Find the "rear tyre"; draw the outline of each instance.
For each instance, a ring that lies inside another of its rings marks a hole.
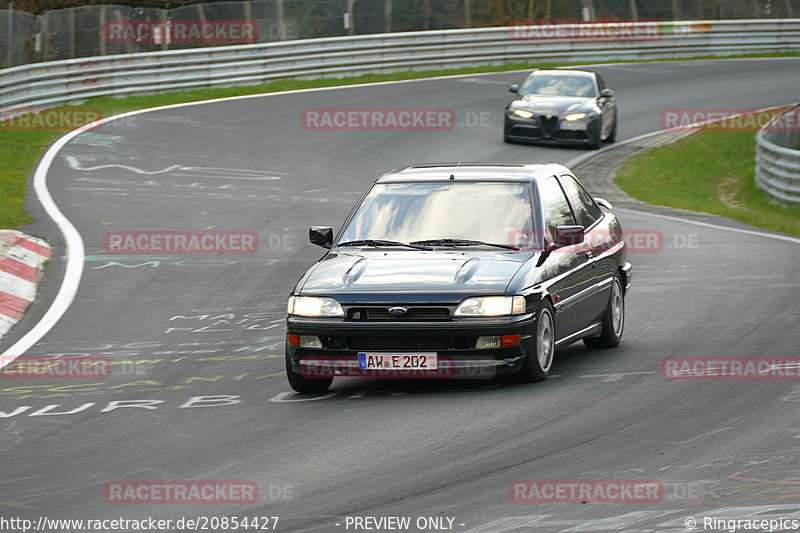
[[[624,291],[621,276],[617,272],[612,283],[612,288],[606,310],[603,316],[601,333],[599,337],[584,339],[584,344],[589,348],[610,348],[618,346],[621,340],[624,328],[625,309],[624,296]]]
[[[552,366],[555,344],[555,333],[553,308],[548,301],[543,301],[537,314],[536,327],[536,336],[533,340],[533,350],[527,355],[518,374],[519,381],[530,382],[537,382],[545,380],[549,374]]]
[[[334,378],[308,379],[293,370],[290,359],[287,346],[285,357],[286,371],[289,384],[294,391],[301,393],[323,393],[328,390]]]

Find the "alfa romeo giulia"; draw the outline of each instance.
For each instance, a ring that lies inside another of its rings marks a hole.
[[[547,70],[535,70],[526,80],[521,87],[515,84],[510,86],[510,91],[518,96],[506,106],[504,124],[504,142],[576,144],[587,145],[591,148],[599,149],[603,141],[614,143],[616,139],[618,118],[614,92],[608,88],[600,75],[589,71],[559,69]]]

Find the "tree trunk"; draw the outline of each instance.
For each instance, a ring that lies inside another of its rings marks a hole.
[[[75,18],[75,9],[70,9],[69,11],[68,22],[69,58],[75,58]]]
[[[99,28],[100,34],[99,47],[99,51],[100,55],[106,55],[107,52],[106,33],[107,12],[108,6],[104,5],[100,7],[99,19]]]
[[[286,40],[286,29],[284,13],[284,0],[276,0],[276,7],[278,23],[278,38],[281,42]]]

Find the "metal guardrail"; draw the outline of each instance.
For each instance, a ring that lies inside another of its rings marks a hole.
[[[757,186],[762,189],[773,198],[784,204],[800,204],[800,103],[774,117],[760,129],[756,136],[755,178]]]
[[[176,90],[257,84],[283,78],[320,78],[414,70],[432,70],[474,66],[553,61],[582,62],[617,60],[645,60],[709,55],[722,56],[757,52],[770,53],[800,50],[800,19],[623,23],[636,34],[620,32],[620,24],[585,24],[520,28],[507,27],[396,33],[314,39],[97,57],[39,63],[0,70],[0,107],[42,107],[81,103],[90,98],[110,95],[119,97]],[[553,28],[568,32],[559,35]]]

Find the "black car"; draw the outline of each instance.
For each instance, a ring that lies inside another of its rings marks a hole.
[[[520,87],[514,83],[509,90],[518,96],[506,106],[504,124],[504,141],[511,142],[582,144],[597,150],[603,141],[615,142],[617,131],[617,109],[613,91],[606,87],[602,77],[595,72],[576,70],[542,70],[535,70]]]
[[[387,173],[369,186],[334,240],[332,227],[311,227],[309,240],[329,251],[305,273],[292,292],[288,302],[286,368],[290,386],[298,392],[320,392],[328,389],[334,376],[370,376],[382,371],[400,377],[458,377],[463,369],[488,371],[490,375],[514,373],[523,381],[543,381],[550,371],[555,348],[582,339],[590,347],[614,347],[623,334],[625,293],[630,286],[632,270],[619,222],[606,201],[592,198],[568,169],[558,164],[505,165],[419,165]]]

